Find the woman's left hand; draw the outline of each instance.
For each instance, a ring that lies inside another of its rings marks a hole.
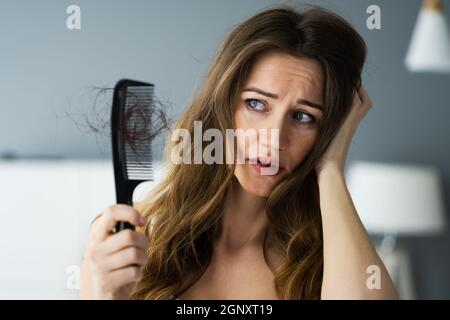
[[[317,177],[323,169],[331,165],[338,168],[343,174],[349,147],[353,136],[360,122],[372,107],[372,102],[362,84],[359,91],[354,90],[354,96],[352,106],[348,116],[347,116],[338,132],[330,144],[315,168]]]

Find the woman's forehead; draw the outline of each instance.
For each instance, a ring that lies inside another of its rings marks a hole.
[[[311,59],[299,58],[283,53],[275,52],[271,52],[260,56],[253,64],[246,82],[246,86],[261,87],[261,89],[283,95],[285,90],[298,89],[301,93],[310,95],[312,99],[318,100],[322,100],[323,73],[320,64],[316,61]]]

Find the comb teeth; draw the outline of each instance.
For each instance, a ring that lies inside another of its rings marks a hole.
[[[125,108],[125,124],[130,141],[125,141],[125,164],[127,177],[131,180],[153,180],[153,173],[151,147],[151,137],[153,133],[151,131],[152,125],[153,97],[153,86],[128,86],[127,90]]]

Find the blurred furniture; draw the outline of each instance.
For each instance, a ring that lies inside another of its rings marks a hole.
[[[439,174],[434,167],[409,165],[391,164],[357,161],[350,164],[347,174],[348,187],[355,207],[367,231],[371,234],[384,236],[382,243],[377,249],[397,287],[400,297],[404,299],[415,299],[415,292],[408,255],[401,241],[397,241],[397,237],[403,235],[411,235],[415,236],[435,234],[444,230],[446,226],[443,199]]]
[[[446,73],[450,72],[450,42],[448,30],[448,26],[443,6],[441,0],[425,0],[419,14],[415,25],[405,61],[406,66],[410,72],[427,72]]]
[[[0,238],[0,249],[3,257],[0,263],[0,299],[79,299],[79,279],[82,256],[91,220],[108,205],[115,203],[115,197],[112,162],[107,160],[27,160],[0,161],[0,192],[2,199],[0,206],[0,214],[3,218],[2,236]],[[134,192],[134,201],[139,200],[156,184],[163,174],[161,162],[154,162],[154,181],[141,184]]]

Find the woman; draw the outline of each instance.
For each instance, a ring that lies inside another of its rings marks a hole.
[[[108,207],[92,225],[83,263],[81,296],[85,298],[180,299],[396,299],[396,291],[382,262],[375,251],[352,203],[344,177],[344,168],[348,149],[358,124],[373,105],[361,82],[361,73],[366,56],[365,43],[355,30],[342,18],[322,8],[312,7],[303,11],[284,5],[263,11],[237,26],[223,42],[201,88],[176,125],[176,129],[186,129],[194,136],[194,121],[202,121],[203,129],[217,128],[225,136],[226,129],[278,129],[278,144],[264,144],[269,157],[278,153],[280,170],[274,175],[261,175],[260,166],[249,164],[249,154],[245,144],[238,143],[238,149],[246,156],[246,162],[239,164],[175,164],[167,157],[177,144],[168,140],[166,159],[170,167],[167,176],[143,202],[136,206],[114,205]],[[126,220],[142,228],[135,231],[126,230],[113,235],[112,230],[118,220]],[[369,283],[370,276],[379,276],[381,286],[373,288]],[[249,142],[251,150],[261,146],[261,136]],[[375,266],[379,272],[373,275],[369,273]],[[140,212],[147,218],[140,222]]]

